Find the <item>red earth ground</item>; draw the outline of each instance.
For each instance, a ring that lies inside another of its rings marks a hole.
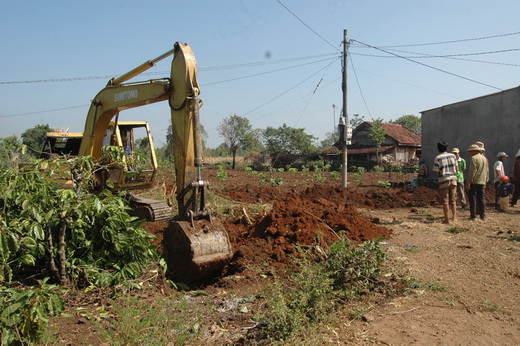
[[[344,233],[353,242],[384,238],[389,254],[388,269],[392,277],[402,278],[411,275],[426,282],[440,280],[450,285],[449,293],[416,289],[414,295],[391,299],[378,297],[364,309],[360,322],[348,311],[340,311],[327,322],[326,326],[304,340],[292,340],[292,344],[314,344],[326,342],[340,344],[385,344],[390,345],[413,344],[480,344],[519,344],[520,332],[513,322],[520,316],[520,299],[504,301],[487,297],[476,303],[483,295],[480,280],[492,280],[497,289],[509,291],[511,298],[518,296],[520,278],[518,249],[505,243],[498,243],[489,234],[515,234],[518,220],[516,211],[506,214],[507,222],[499,222],[505,216],[489,211],[487,224],[463,222],[459,211],[459,220],[450,225],[441,225],[442,212],[436,201],[437,191],[426,187],[407,187],[412,174],[380,173],[349,174],[347,189],[341,187],[340,178],[329,173],[313,174],[278,172],[271,176],[247,173],[241,170],[226,170],[227,179],[219,179],[216,168],[205,168],[203,178],[210,182],[213,193],[223,199],[207,203],[221,206],[223,200],[229,202],[228,210],[218,210],[219,217],[229,235],[235,255],[220,278],[202,288],[210,295],[190,300],[194,309],[213,309],[237,297],[258,296],[268,282],[263,274],[275,271],[279,273],[291,268],[291,256],[298,256],[297,247],[326,247],[338,239],[338,233]],[[219,314],[218,321],[205,321],[209,327],[201,338],[190,344],[244,344],[244,330],[250,328],[254,313],[262,310],[261,298],[249,303],[249,313],[231,309]],[[53,319],[53,330],[68,330],[65,334],[58,332],[58,344],[79,344],[100,343],[99,330],[83,318]],[[67,297],[68,312],[91,303],[109,305],[106,295],[91,293],[86,297],[79,295]],[[144,228],[158,236],[160,245],[166,223],[147,223]],[[152,281],[156,294],[167,294],[168,288],[159,276]],[[269,186],[269,179],[281,178],[282,184],[276,187]],[[450,231],[449,227],[464,231],[460,237]],[[171,178],[165,178],[163,186],[171,186]],[[492,189],[488,189],[488,203],[492,202]],[[496,275],[489,272],[489,264],[496,269]],[[509,303],[506,313],[499,309]],[[494,256],[495,249],[501,257]]]
[[[409,188],[407,184],[413,175],[394,173],[367,173],[360,176],[352,175],[348,190],[341,187],[339,177],[333,177],[328,172],[319,174],[324,178],[324,182],[318,183],[313,182],[315,174],[304,175],[300,173],[276,172],[268,179],[240,170],[228,170],[226,179],[218,179],[217,170],[212,167],[205,169],[203,178],[209,181],[211,188],[215,194],[243,206],[254,204],[268,204],[271,208],[253,221],[244,209],[244,215],[220,220],[229,234],[232,245],[236,252],[230,267],[233,271],[265,263],[278,267],[290,265],[292,256],[296,255],[298,246],[320,245],[325,248],[339,239],[339,233],[343,233],[353,242],[359,243],[368,240],[390,238],[392,231],[388,228],[379,225],[377,217],[369,219],[360,215],[357,208],[381,209],[411,207],[420,207],[434,205],[436,200],[436,191],[425,187]],[[147,223],[144,228],[161,239],[167,223]],[[281,178],[283,184],[273,187],[261,180]],[[397,188],[377,186],[378,182],[388,182]],[[171,186],[172,182],[165,178],[165,186]]]

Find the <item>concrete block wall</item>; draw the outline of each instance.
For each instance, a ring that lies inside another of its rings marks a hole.
[[[492,167],[498,152],[505,151],[509,156],[504,163],[508,174],[513,167],[515,154],[520,148],[520,87],[500,92],[464,101],[421,112],[422,130],[422,156],[430,169],[430,176],[434,177],[431,171],[434,159],[437,154],[437,142],[444,140],[449,144],[449,152],[454,147],[461,149],[461,156],[468,161],[470,157],[465,151],[469,146],[477,141],[485,142],[485,155],[489,160],[491,180],[493,176]]]

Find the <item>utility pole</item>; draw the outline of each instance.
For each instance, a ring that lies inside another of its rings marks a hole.
[[[347,186],[347,160],[347,145],[350,140],[349,128],[348,123],[347,100],[347,55],[348,47],[347,30],[344,30],[343,47],[342,75],[342,89],[343,95],[342,116],[340,116],[339,121],[338,127],[339,131],[339,141],[335,144],[342,153],[342,186],[346,188]]]
[[[332,104],[333,110],[333,132],[335,135],[336,131],[335,115],[336,105],[334,104]]]

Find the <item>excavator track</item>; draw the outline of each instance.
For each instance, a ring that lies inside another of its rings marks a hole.
[[[140,219],[145,220],[151,222],[166,222],[172,219],[172,211],[170,206],[164,201],[150,199],[137,196],[128,193],[125,197],[128,201],[129,205],[132,209],[129,211],[129,215],[138,217]]]

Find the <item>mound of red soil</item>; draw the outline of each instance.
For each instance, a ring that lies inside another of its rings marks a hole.
[[[247,204],[256,203],[272,203],[272,211],[250,224],[245,223],[244,219],[220,220],[228,233],[235,253],[229,272],[245,272],[249,268],[264,264],[282,268],[291,264],[291,256],[298,256],[298,248],[306,248],[317,246],[326,249],[334,242],[340,240],[343,235],[353,242],[357,243],[391,236],[391,230],[380,226],[359,214],[356,208],[380,209],[436,205],[437,191],[424,187],[408,188],[403,181],[398,181],[396,187],[386,188],[376,186],[374,182],[383,178],[378,176],[370,180],[364,179],[363,183],[368,185],[359,185],[346,188],[339,187],[339,181],[332,181],[328,184],[314,184],[300,176],[286,173],[283,177],[284,184],[276,188],[259,182],[257,178],[242,171],[231,171],[227,181],[219,181],[210,169],[209,180],[217,194],[233,201]],[[162,239],[162,231],[167,225],[162,224],[158,225],[148,224],[147,230]]]
[[[237,223],[225,225],[238,252],[238,261],[244,266],[266,262],[277,262],[281,264],[290,261],[290,256],[297,254],[297,247],[307,247],[317,245],[326,248],[336,241],[342,239],[341,234],[345,235],[350,241],[359,242],[381,238],[388,238],[391,234],[391,230],[377,225],[360,215],[354,207],[346,202],[338,204],[322,198],[303,198],[289,194],[284,199],[275,202],[270,213],[248,227]]]

